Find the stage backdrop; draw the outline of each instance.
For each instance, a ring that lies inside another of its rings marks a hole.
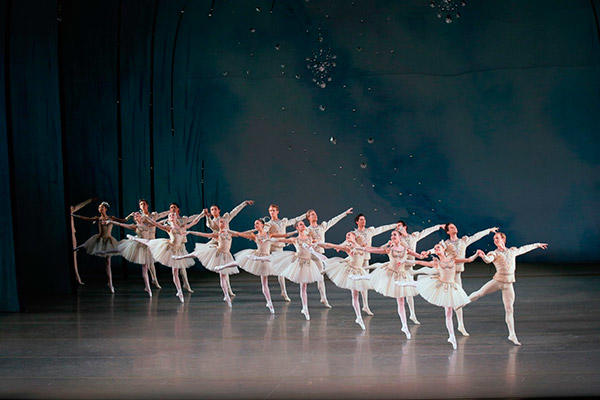
[[[342,0],[251,1],[139,0],[66,1],[12,0],[4,2],[0,104],[1,259],[0,309],[12,310],[33,301],[37,294],[68,293],[72,284],[67,207],[93,196],[111,202],[111,214],[124,215],[136,209],[138,197],[147,198],[157,210],[166,209],[171,201],[179,202],[185,215],[217,202],[225,212],[246,198],[256,200],[233,221],[232,229],[250,229],[254,218],[266,215],[269,202],[280,204],[282,216],[294,216],[314,207],[323,221],[350,207],[367,215],[369,226],[405,220],[411,231],[452,220],[463,235],[496,225],[508,234],[509,246],[545,240],[550,248],[523,257],[523,261],[558,262],[596,262],[600,245],[598,159],[600,57],[597,1],[469,1],[448,13],[424,1]],[[350,216],[328,233],[328,240],[339,242],[354,224]],[[83,275],[102,263],[81,254],[79,267]],[[80,242],[95,232],[96,225],[77,223]],[[437,233],[422,244],[424,249],[444,236]],[[80,211],[88,216],[96,213],[96,203]],[[491,250],[491,237],[474,246]],[[236,239],[233,250],[253,245]]]

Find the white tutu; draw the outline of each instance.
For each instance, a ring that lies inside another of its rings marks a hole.
[[[321,270],[317,263],[312,259],[302,259],[297,256],[296,252],[286,251],[281,251],[272,255],[271,267],[273,274],[283,276],[289,280],[296,283],[312,283],[322,280]]]
[[[256,249],[245,249],[235,254],[234,257],[237,262],[242,269],[252,274],[259,276],[275,275],[271,268],[271,260],[257,260],[252,257],[264,257],[267,255],[259,255]]]
[[[447,283],[440,281],[438,276],[419,276],[417,283],[417,289],[419,293],[424,299],[433,304],[442,307],[450,307],[455,308],[469,303],[469,297],[462,288],[454,282]]]
[[[188,268],[194,265],[195,261],[191,258],[176,260],[171,257],[176,256],[182,256],[187,254],[184,243],[181,243],[178,247],[171,243],[169,239],[155,239],[149,240],[145,239],[135,238],[135,240],[142,243],[146,243],[151,252],[153,258],[160,263],[171,268]]]
[[[122,240],[118,243],[117,248],[120,254],[127,260],[133,263],[144,265],[153,263],[154,261],[152,254],[150,250],[147,245],[137,240],[131,235],[127,235],[127,239]]]
[[[337,286],[345,289],[363,291],[371,289],[371,285],[369,280],[359,280],[351,279],[350,276],[356,275],[361,276],[365,276],[369,274],[364,268],[351,266],[351,258],[332,257],[325,264],[325,272],[332,282]]]
[[[215,268],[232,262],[234,259],[230,252],[225,252],[219,251],[217,247],[214,244],[209,242],[210,243],[196,243],[194,252],[192,254],[197,257],[205,268],[211,271],[226,275],[230,275],[239,273],[239,269],[237,267],[225,268],[216,272]]]
[[[400,286],[394,282],[398,281],[410,283],[413,282],[412,276],[401,266],[396,268],[392,267],[391,263],[387,262],[388,263],[379,263],[371,265],[371,267],[376,267],[370,274],[370,280],[372,289],[385,296],[396,298],[407,297],[413,297],[419,294],[417,288],[413,286]]]
[[[118,243],[116,239],[111,236],[104,238],[101,237],[100,234],[95,234],[86,241],[82,246],[86,250],[87,254],[93,255],[101,257],[110,257],[113,255],[117,255],[118,249],[117,250]]]

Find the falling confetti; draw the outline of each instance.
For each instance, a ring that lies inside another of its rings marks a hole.
[[[274,49],[275,47],[275,50],[279,51],[280,49],[280,44],[275,44]]]
[[[367,167],[367,163],[365,162],[361,162],[360,166],[362,169],[366,169]]]
[[[337,142],[336,138],[332,136],[329,140],[330,142],[331,143],[335,145]]]
[[[325,111],[326,109],[327,108],[323,105],[319,105],[319,110],[321,111]]]
[[[369,137],[367,141],[369,144],[373,144],[374,142],[374,138],[370,137]]]
[[[334,60],[338,57],[329,49],[325,49],[321,48],[313,52],[312,56],[305,59],[307,63],[307,67],[311,72],[313,76],[313,83],[314,81],[319,88],[326,88],[326,82],[331,82],[332,78],[331,74],[336,66],[336,62]],[[322,40],[322,37],[318,38]]]
[[[250,32],[253,33],[257,32],[256,31],[256,29],[254,28],[250,28]]]
[[[459,7],[466,7],[466,1],[450,0],[431,0],[429,4],[431,8],[436,9],[437,11],[436,15],[438,19],[444,18],[445,23],[449,24],[453,22],[454,18],[459,19],[461,16],[459,10],[458,12]]]

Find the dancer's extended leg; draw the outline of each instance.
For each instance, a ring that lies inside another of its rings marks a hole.
[[[145,289],[144,289],[149,295],[149,297],[152,297],[152,292],[150,288],[149,282],[148,271],[148,264],[144,264],[142,268],[142,274],[145,286]]]
[[[462,308],[455,310],[456,313],[458,325],[457,329],[460,331],[463,336],[469,336],[469,334],[466,330],[464,326],[463,316],[463,312]],[[455,281],[462,289],[462,282],[461,273],[457,272],[455,276]]]
[[[302,303],[302,308],[301,312],[305,315],[306,320],[310,320],[309,309],[308,311],[307,290],[307,284],[305,283],[301,283],[300,286],[300,295]]]
[[[285,278],[282,276],[278,276],[278,280],[281,290],[281,295],[284,299],[287,302],[291,301],[287,293],[286,284]]]
[[[220,278],[220,285],[222,289],[224,296],[223,300],[227,303],[230,308],[232,306],[231,301],[231,299],[228,290],[227,284],[226,275],[222,274],[219,274]]]
[[[513,284],[506,284],[507,287],[503,288],[502,293],[502,299],[504,304],[505,312],[505,320],[508,328],[509,334],[508,339],[516,345],[521,345],[517,338],[514,325],[514,306],[515,294]]]
[[[273,315],[274,313],[274,309],[272,304],[270,292],[268,284],[268,276],[262,276],[260,277],[261,279],[262,291],[267,303],[266,302],[266,306]]]
[[[401,320],[402,326],[401,330],[405,333],[407,339],[411,339],[411,335],[409,330],[408,328],[407,321],[404,304],[405,303],[404,298],[405,297],[399,297],[401,298],[397,298],[397,311],[399,316]]]
[[[178,268],[172,268],[172,271],[173,281],[177,291],[176,295],[180,300],[183,304],[184,300],[181,285],[179,277],[179,273]]]
[[[351,291],[352,300],[352,304],[356,315],[356,319],[355,322],[364,330],[366,329],[363,321],[360,309],[359,295],[359,291],[355,290]]]
[[[183,283],[183,288],[187,290],[189,293],[193,293],[194,291],[192,290],[190,285],[188,279],[186,268],[180,268],[180,273]]]
[[[115,293],[115,292],[112,280],[111,261],[111,257],[106,257],[105,259],[107,278],[108,276],[108,286],[111,293]]]
[[[368,300],[368,290],[365,290],[361,291],[362,301],[363,299],[363,305],[362,310],[367,314],[372,316],[373,315],[374,315],[372,311],[370,310]]]
[[[453,349],[456,349],[457,347],[453,324],[453,309],[450,307],[445,307],[445,313],[446,325],[449,335],[448,341],[453,347]]]
[[[323,277],[322,276],[321,280],[317,281],[317,284],[320,295],[320,301],[325,307],[330,308],[331,308],[331,306],[328,301],[326,291],[325,282]]]

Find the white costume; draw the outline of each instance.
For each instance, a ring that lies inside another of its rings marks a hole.
[[[362,291],[370,289],[370,280],[352,279],[351,276],[367,276],[368,272],[362,267],[365,254],[363,251],[351,247],[349,257],[345,258],[339,257],[335,257],[328,259],[325,263],[325,271],[329,278],[338,287],[351,290]],[[350,244],[345,242],[340,245],[343,246],[349,246]]]
[[[322,278],[321,273],[321,269],[313,259],[312,255],[308,249],[303,246],[303,243],[310,247],[311,243],[311,238],[303,239],[295,236],[292,240],[297,252],[287,251],[281,251],[272,255],[272,268],[275,273],[284,277],[296,283],[310,283],[315,282]]]
[[[239,274],[239,270],[237,267],[225,268],[221,270],[217,270],[216,268],[231,263],[234,259],[230,252],[232,241],[232,237],[229,231],[225,230],[218,233],[216,240],[216,245],[214,245],[210,242],[206,243],[196,243],[195,251],[191,254],[198,258],[204,267],[210,271],[217,272],[223,275]]]
[[[371,288],[377,292],[385,296],[394,298],[411,297],[418,295],[418,292],[415,286],[406,285],[402,287],[394,282],[402,282],[410,284],[413,280],[410,270],[412,264],[406,263],[407,253],[405,247],[400,247],[401,251],[397,248],[393,248],[388,253],[389,261],[385,263],[380,263],[372,264],[371,267],[376,267],[370,274]]]
[[[262,276],[275,275],[271,268],[271,261],[267,259],[263,259],[270,255],[271,242],[268,234],[264,233],[261,235],[255,234],[256,239],[257,249],[246,249],[239,252],[234,255],[235,260],[236,260],[241,268],[250,273],[255,275]]]

